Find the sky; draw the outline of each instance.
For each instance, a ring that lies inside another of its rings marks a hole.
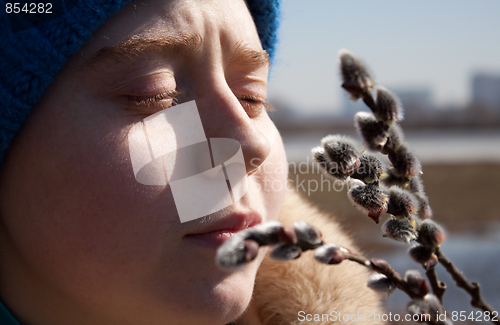
[[[374,73],[376,82],[391,88],[431,88],[436,106],[442,106],[466,103],[470,98],[471,75],[477,71],[500,75],[500,0],[376,0],[282,0],[282,18],[276,55],[269,82],[268,97],[271,102],[280,101],[301,114],[323,114],[339,112],[345,96],[340,87],[337,52],[344,47],[360,56],[369,66]]]

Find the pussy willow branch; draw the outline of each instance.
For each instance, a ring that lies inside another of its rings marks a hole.
[[[384,262],[382,267],[378,266],[375,260],[369,260],[362,256],[351,254],[345,254],[345,259],[352,261],[369,268],[374,271],[382,274],[395,283],[397,288],[404,292],[412,299],[418,298],[423,299],[425,295],[419,295],[414,292],[408,284],[401,276],[401,275],[394,270],[390,264]],[[434,325],[439,323],[434,321],[430,320],[425,323]],[[438,298],[442,306],[442,301],[439,296]]]
[[[345,260],[351,260],[384,276],[369,279],[369,286],[380,291],[389,293],[397,288],[403,291],[412,299],[412,303],[417,304],[416,308],[412,313],[422,315],[430,315],[426,320],[428,324],[449,324],[449,322],[444,323],[432,315],[442,313],[444,309],[438,298],[428,293],[430,289],[426,281],[417,270],[407,271],[404,277],[397,273],[387,261],[380,259],[374,259],[370,260],[350,249],[332,244],[326,244],[322,239],[321,230],[305,222],[294,222],[293,227],[284,226],[278,222],[267,222],[242,231],[226,241],[217,251],[216,258],[216,263],[221,269],[232,271],[254,260],[257,256],[260,248],[266,246],[274,246],[269,257],[278,260],[287,261],[298,258],[306,251],[314,251],[314,256],[317,261],[329,265],[338,264]]]
[[[471,304],[472,306],[480,309],[492,313],[494,312],[493,308],[487,303],[485,302],[480,293],[480,285],[475,282],[469,282],[460,270],[458,270],[454,264],[443,254],[438,247],[435,252],[437,256],[439,261],[445,268],[455,281],[457,286],[465,290],[472,297]],[[496,319],[491,321],[495,323],[500,323],[500,319]]]
[[[470,283],[465,276],[442,252],[439,248],[436,248],[435,253],[438,258],[439,263],[442,264],[445,269],[452,277],[456,281],[457,286],[465,290],[472,298],[471,305],[476,308],[493,313],[493,309],[483,298],[480,291],[480,285],[475,282]],[[434,265],[428,270],[426,271],[426,275],[434,292],[440,301],[443,302],[443,296],[446,289],[446,284],[440,281],[439,281]],[[368,92],[363,95],[363,100],[368,107],[372,109],[375,104],[372,94]],[[499,319],[495,320],[490,320],[494,323],[500,323]]]
[[[371,109],[373,113],[380,112],[381,107],[378,107],[377,100],[372,95],[371,91],[375,83],[372,79],[370,73],[364,64],[351,53],[344,51],[341,55],[341,69],[344,80],[342,87],[351,94],[355,100],[361,98],[367,106]],[[491,306],[485,302],[480,293],[480,287],[478,283],[470,283],[465,277],[441,251],[438,246],[433,250],[439,261],[456,282],[457,286],[465,290],[472,298],[471,305],[484,311],[494,312]],[[444,293],[446,289],[446,285],[438,279],[434,264],[426,268],[426,275],[436,296],[442,302]],[[385,145],[384,148],[380,148],[380,152],[389,156],[395,153],[396,149],[392,146],[388,146],[386,150]],[[390,122],[384,120],[380,120],[390,129],[392,122],[397,123],[398,118]]]
[[[395,283],[397,288],[404,292],[412,299],[422,299],[425,297],[415,293],[410,287],[407,282],[403,279],[399,273],[395,271],[388,263],[383,267],[379,267],[373,262],[362,256],[351,254],[344,254],[346,259],[355,262],[368,268],[374,271],[384,275],[393,282]],[[425,322],[430,325],[434,325],[438,324],[438,322],[431,320]],[[442,296],[438,297],[442,306]]]
[[[397,288],[404,292],[412,299],[424,299],[426,294],[418,294],[413,291],[411,287],[405,279],[403,279],[399,273],[394,270],[390,264],[383,260],[374,259],[370,260],[363,256],[355,254],[344,252],[343,254],[345,259],[355,262],[376,272],[384,275],[395,284]],[[429,320],[425,322],[430,325],[435,325],[439,324],[437,321]]]
[[[445,292],[446,288],[446,284],[438,279],[437,273],[435,267],[432,267],[426,271],[426,275],[429,280],[430,284],[434,293],[442,304],[443,304],[443,296]]]
[[[362,256],[351,254],[344,253],[345,259],[355,262],[368,268],[374,271],[384,275],[395,283],[398,289],[402,290],[404,292],[411,298],[424,298],[418,295],[413,292],[406,281],[402,278],[400,274],[395,271],[389,264],[385,264],[385,267],[380,267],[376,265],[370,260]]]
[[[427,271],[426,269],[426,275],[428,279],[434,293],[438,298],[442,305],[443,303],[443,296],[446,290],[446,284],[438,279],[437,273],[435,269],[435,266],[431,266]],[[367,92],[363,92],[362,97],[363,101],[372,111],[376,111],[376,106],[375,101],[370,91],[365,91]]]

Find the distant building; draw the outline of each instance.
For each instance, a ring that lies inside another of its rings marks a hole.
[[[472,76],[472,100],[473,104],[477,104],[498,110],[500,110],[500,75],[491,75],[479,73]]]
[[[393,90],[397,95],[400,98],[403,108],[409,113],[410,110],[420,111],[423,110],[429,110],[434,108],[433,93],[430,88],[422,87],[417,88],[397,88]]]

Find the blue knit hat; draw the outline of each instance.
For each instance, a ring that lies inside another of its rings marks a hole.
[[[50,13],[29,13],[32,9],[30,2],[22,1],[20,7],[14,7],[14,2],[5,3],[4,0],[0,0],[0,38],[2,42],[0,49],[0,167],[7,150],[15,135],[23,125],[35,105],[71,56],[75,54],[96,29],[112,15],[122,8],[129,0],[52,0],[49,7],[45,2],[43,7],[37,4],[35,11],[44,12],[49,9]],[[267,50],[272,60],[276,43],[279,11],[279,0],[246,0],[247,4],[255,22],[263,48]]]

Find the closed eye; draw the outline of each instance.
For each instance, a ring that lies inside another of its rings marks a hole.
[[[130,95],[126,96],[128,101],[140,106],[145,106],[149,107],[157,104],[161,104],[168,107],[163,107],[163,109],[171,106],[175,104],[175,97],[179,95],[179,91],[175,90],[171,90],[149,96],[136,96]]]
[[[263,98],[251,95],[239,95],[238,98],[242,104],[243,107],[247,113],[250,117],[254,117],[261,113],[262,109],[264,109],[268,111],[274,111],[274,109],[272,105],[266,102]]]

